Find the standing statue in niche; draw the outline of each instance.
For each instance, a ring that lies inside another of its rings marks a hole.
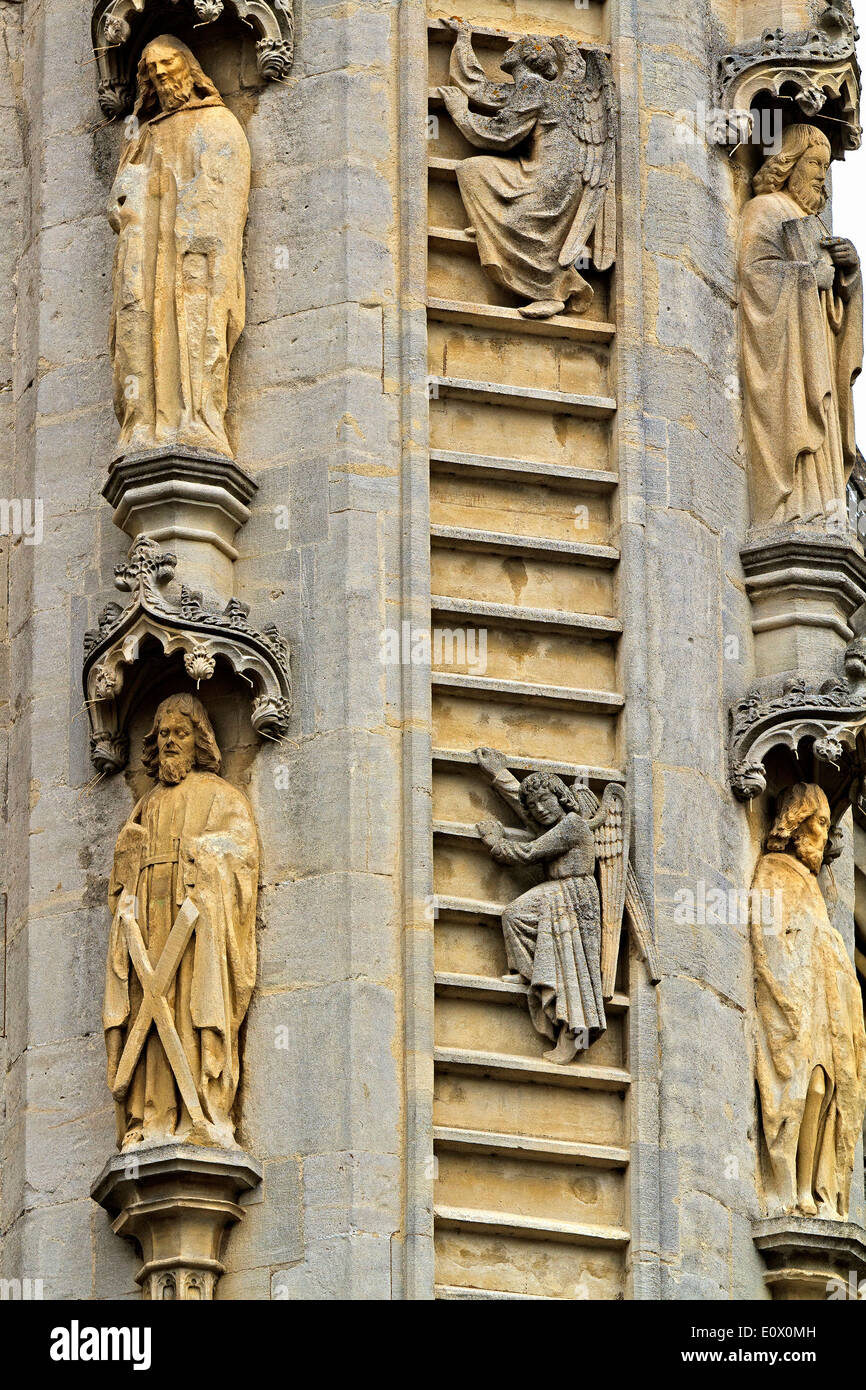
[[[520,311],[526,317],[545,318],[561,312],[570,299],[578,313],[588,309],[594,293],[575,265],[585,264],[591,237],[595,267],[606,270],[613,261],[615,245],[615,209],[611,203],[615,153],[615,100],[609,60],[598,48],[582,51],[572,39],[526,36],[506,50],[500,65],[512,82],[489,82],[473,51],[471,26],[451,21],[458,32],[449,63],[452,85],[439,88],[442,99],[459,132],[474,146],[506,152],[529,140],[526,152],[509,159],[490,155],[468,158],[458,165],[458,183],[484,269],[498,283],[529,301]],[[491,115],[469,111],[470,100],[480,107]]]
[[[769,1165],[765,1183],[770,1214],[792,1214],[847,1220],[855,1151],[866,1109],[866,1033],[863,1020],[863,1002],[856,974],[840,934],[831,924],[817,877],[827,850],[830,828],[830,808],[824,791],[816,785],[800,783],[784,791],[753,882],[751,931],[757,1012],[756,1064],[761,1126]],[[755,904],[781,902],[783,911],[764,921]]]
[[[547,878],[510,903],[501,916],[509,972],[505,980],[527,982],[529,1013],[537,1031],[557,1044],[544,1055],[556,1063],[568,1063],[606,1030],[604,999],[612,994],[626,889],[627,833],[624,787],[608,784],[601,803],[588,788],[570,790],[560,778],[548,772],[532,773],[519,783],[495,749],[477,748],[474,757],[494,788],[536,837],[530,840],[512,838],[497,820],[482,820],[477,828],[492,857],[502,864],[546,867]]]
[[[830,143],[819,129],[802,123],[785,130],[780,151],[766,160],[753,179],[754,197],[745,207],[740,235],[739,268],[741,358],[753,525],[818,526],[844,535],[846,528],[846,483],[856,457],[852,385],[861,368],[863,352],[863,290],[858,255],[850,240],[831,236],[819,216],[827,200],[825,182],[831,159]]]
[[[229,359],[244,325],[245,301],[242,248],[250,182],[250,149],[241,127],[187,46],[172,36],[162,35],[145,46],[137,71],[138,95],[109,205],[109,221],[118,235],[114,266],[110,348],[113,363],[115,412],[120,423],[119,445],[125,453],[170,444],[191,446],[232,457],[225,429]]]
[[[162,701],[144,743],[143,764],[156,784],[136,805],[118,837],[109,892],[113,916],[109,940],[103,1018],[108,1058],[108,1082],[118,1106],[118,1144],[123,1150],[145,1143],[186,1142],[227,1147],[234,1146],[233,1106],[240,1075],[238,1036],[256,978],[255,914],[258,877],[257,831],[247,799],[219,775],[220,755],[208,716],[197,698],[183,693]]]

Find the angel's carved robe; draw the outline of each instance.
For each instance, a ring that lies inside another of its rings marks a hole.
[[[257,833],[248,801],[231,784],[213,773],[193,770],[177,785],[156,784],[136,805],[117,842],[109,896],[114,915],[109,941],[103,1018],[109,1055],[109,1083],[113,1084],[119,1047],[111,1042],[113,1029],[126,1037],[141,1007],[142,989],[131,963],[124,931],[123,908],[133,898],[136,918],[152,967],[156,967],[181,904],[188,895],[198,912],[197,923],[166,996],[193,1077],[206,1122],[204,1132],[195,1133],[157,1030],[152,1026],[123,1102],[117,1107],[120,1142],[181,1139],[226,1145],[234,1143],[231,1112],[239,1079],[238,1031],[249,1003],[256,972],[255,914],[258,874]]]
[[[507,906],[501,919],[509,967],[529,981],[528,1007],[536,1031],[555,1041],[563,1029],[572,1037],[584,1035],[583,1047],[606,1029],[601,973],[601,912],[599,894],[594,874],[596,858],[594,834],[587,821],[573,811],[530,843],[504,842],[497,852],[514,864],[546,863],[549,879],[531,888]],[[523,817],[519,782],[505,769],[492,780],[492,787]]]
[[[844,528],[846,484],[856,457],[852,385],[861,368],[863,353],[863,293],[859,267],[837,273],[833,288],[819,288],[815,267],[794,235],[798,220],[807,221],[806,213],[786,190],[758,195],[746,205],[740,236],[739,257],[741,351],[749,454],[752,515],[754,524],[833,524]]]
[[[497,283],[532,302],[569,302],[577,312],[584,312],[592,302],[593,290],[574,265],[596,228],[596,265],[603,270],[611,263],[613,223],[605,235],[597,225],[613,211],[604,199],[614,151],[605,145],[606,113],[601,103],[589,125],[600,137],[597,153],[575,135],[573,110],[578,84],[567,72],[554,82],[520,63],[514,71],[514,83],[491,84],[468,44],[458,40],[452,49],[450,75],[455,87],[488,109],[497,103],[501,109],[493,116],[450,112],[458,127],[473,145],[506,152],[528,139],[528,150],[514,157],[480,156],[462,160],[457,171],[459,188],[485,270]],[[584,203],[583,233],[568,264],[560,265],[560,256],[574,229]],[[590,172],[590,161],[597,157],[599,166]],[[589,189],[585,179],[592,178],[596,187]]]
[[[250,150],[240,124],[217,96],[194,93],[181,109],[154,114],[125,148],[109,202],[109,221],[119,235],[115,254],[110,344],[114,373],[114,406],[120,425],[119,446],[125,451],[143,450],[170,443],[184,444],[231,456],[225,425],[229,359],[244,324],[245,307],[242,247],[250,179]]]

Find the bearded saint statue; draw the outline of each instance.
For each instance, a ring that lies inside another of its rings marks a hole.
[[[831,159],[830,143],[819,129],[799,123],[785,130],[780,151],[766,160],[753,179],[755,197],[745,206],[739,246],[739,297],[742,375],[753,525],[816,525],[835,532],[846,531],[846,484],[856,457],[852,387],[863,361],[863,290],[858,255],[850,240],[831,236],[819,216],[828,200],[825,182]]]
[[[855,969],[841,936],[830,921],[818,878],[828,845],[831,811],[824,791],[815,784],[796,784],[784,792],[753,881],[751,934],[757,1013],[756,1075],[767,1172],[765,1182],[770,1215],[793,1213],[835,1220],[847,1220],[855,1153],[866,1109],[866,1042],[862,998]],[[768,917],[755,907],[762,902],[780,902],[783,910]]]
[[[119,1146],[125,1150],[143,1143],[188,1142],[229,1147],[234,1145],[233,1105],[240,1076],[238,1034],[248,1006],[256,974],[255,915],[259,864],[256,828],[247,799],[219,775],[220,755],[208,716],[197,697],[180,693],[161,702],[144,743],[143,764],[155,784],[135,806],[117,840],[109,892],[113,918],[109,939],[103,1019],[108,1057],[108,1082],[117,1103]]]
[[[232,457],[225,429],[229,359],[244,325],[245,303],[242,246],[250,182],[250,150],[243,130],[187,46],[172,36],[162,34],[145,46],[137,71],[138,94],[109,204],[109,220],[118,237],[114,264],[110,346],[114,376],[114,407],[120,426],[119,446],[126,453],[171,444],[188,445]]]

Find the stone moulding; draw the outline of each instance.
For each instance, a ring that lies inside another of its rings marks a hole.
[[[140,660],[143,643],[154,638],[167,657],[182,651],[186,673],[196,681],[212,677],[219,656],[253,686],[252,726],[262,737],[279,738],[286,733],[291,709],[290,655],[287,644],[273,624],[256,631],[248,622],[248,607],[232,597],[221,613],[203,603],[201,594],[181,586],[178,597],[169,597],[162,591],[174,577],[177,559],[147,536],[139,536],[133,544],[127,562],[115,566],[115,586],[132,595],[126,607],[113,602],[102,609],[97,627],[85,632],[83,682],[91,730],[91,758],[101,773],[120,771],[128,759],[127,718],[139,681],[130,671]]]
[[[753,1226],[753,1238],[766,1263],[765,1281],[774,1301],[811,1300],[858,1298],[860,1284],[866,1276],[866,1230],[854,1223],[807,1217],[788,1216],[757,1221]]]
[[[859,820],[857,800],[849,795],[855,779],[859,782],[866,764],[866,601],[866,563],[861,552],[847,537],[804,534],[791,530],[752,539],[741,552],[747,592],[752,606],[757,683],[729,709],[729,777],[734,796],[746,802],[767,789],[767,759],[774,749],[786,749],[796,762],[811,758],[823,765],[821,778],[804,775],[805,780],[821,780],[830,799],[835,821],[853,800]]]
[[[239,554],[233,543],[236,533],[250,517],[250,504],[257,489],[255,482],[233,460],[187,447],[169,446],[139,454],[128,454],[113,461],[102,496],[114,507],[113,522],[134,541],[141,534],[165,545],[179,557],[180,567],[190,583],[228,599],[233,589],[232,567]]]
[[[238,1149],[218,1149],[177,1143],[117,1154],[110,1159],[91,1189],[91,1197],[108,1212],[114,1232],[138,1243],[143,1262],[137,1278],[145,1300],[212,1300],[216,1283],[224,1269],[221,1256],[226,1233],[245,1214],[238,1198],[260,1185],[263,1169],[253,1157]]]
[[[860,146],[862,135],[859,117],[861,75],[856,55],[857,32],[850,0],[838,0],[823,11],[809,31],[788,33],[782,29],[767,30],[759,39],[723,54],[717,65],[718,107],[734,116],[740,140],[748,140],[752,132],[751,110],[760,104],[762,95],[773,101],[790,97],[808,121],[832,113],[832,130],[827,130],[836,159]],[[717,138],[720,143],[729,143],[729,132],[718,127]]]
[[[173,16],[181,12],[196,25],[206,25],[218,19],[225,11],[233,15],[256,35],[256,57],[258,73],[266,80],[283,80],[291,70],[294,53],[294,0],[169,0],[97,0],[93,10],[91,25],[92,44],[99,77],[99,103],[106,116],[113,119],[132,109],[135,86],[135,66],[141,45],[137,40],[151,33],[150,19],[171,29]]]

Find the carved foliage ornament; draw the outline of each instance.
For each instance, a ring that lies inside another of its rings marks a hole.
[[[753,691],[732,706],[730,712],[730,776],[733,793],[742,801],[748,801],[766,791],[767,779],[764,761],[773,748],[786,748],[796,756],[801,743],[811,739],[813,752],[818,761],[838,769],[843,759],[852,754],[866,717],[866,692],[860,692],[846,680],[835,677],[815,685],[800,676],[787,679],[777,693]]]
[[[256,35],[256,58],[259,75],[268,80],[283,80],[291,70],[294,50],[294,25],[293,0],[170,0],[170,5],[157,0],[97,0],[91,23],[92,44],[99,74],[99,102],[106,116],[114,118],[131,110],[135,87],[135,64],[139,52],[135,40],[148,17],[157,15],[171,28],[172,11],[189,18],[196,26],[214,23],[224,12],[234,15]]]
[[[212,677],[217,657],[221,656],[253,686],[252,725],[261,736],[277,738],[286,733],[291,707],[291,685],[288,646],[273,623],[256,630],[248,621],[249,607],[233,597],[221,612],[204,604],[201,594],[181,585],[178,598],[169,597],[163,590],[174,577],[177,559],[148,537],[139,537],[133,544],[127,561],[116,566],[115,585],[132,596],[125,609],[113,602],[102,610],[97,627],[84,633],[84,688],[91,725],[91,755],[100,772],[115,772],[125,765],[128,755],[125,723],[131,692],[128,669],[138,661],[142,641],[155,637],[166,655],[183,652],[185,670],[197,683]]]

